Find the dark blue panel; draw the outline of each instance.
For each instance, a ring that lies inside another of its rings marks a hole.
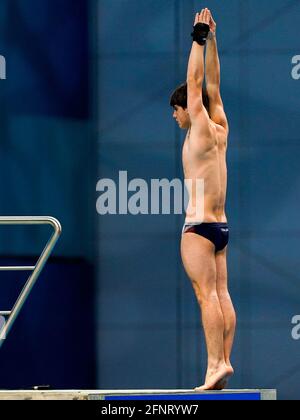
[[[54,389],[95,389],[95,362],[94,307],[93,302],[94,290],[93,271],[90,265],[83,260],[58,259],[51,262],[46,267],[19,315],[16,322],[0,350],[0,389],[24,389],[37,385],[49,385]],[[9,310],[20,292],[27,276],[20,272],[7,274],[2,271],[0,289],[0,310]],[[26,259],[5,259],[1,258],[0,265],[32,265],[34,261]]]
[[[258,401],[262,399],[260,393],[233,393],[215,394],[211,394],[203,395],[202,394],[196,395],[158,395],[136,396],[119,396],[105,397],[105,400],[109,401],[131,401],[137,400],[150,401],[179,401],[193,401],[216,400],[241,400]]]
[[[84,0],[5,0],[6,18],[4,29],[5,35],[5,42],[4,51],[0,52],[7,58],[7,80],[3,87],[6,92],[5,104],[8,110],[14,113],[37,114],[77,118],[86,118],[88,114],[88,65],[88,2]]]

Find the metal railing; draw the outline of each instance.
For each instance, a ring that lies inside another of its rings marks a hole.
[[[61,234],[62,229],[59,221],[52,217],[0,217],[0,226],[7,225],[50,225],[53,227],[54,231],[39,258],[35,266],[16,266],[0,267],[0,271],[27,271],[32,272],[30,275],[17,300],[11,311],[0,311],[0,316],[6,318],[4,325],[0,329],[0,347],[2,346],[4,341],[8,334],[27,299],[40,275],[55,246],[58,239]]]

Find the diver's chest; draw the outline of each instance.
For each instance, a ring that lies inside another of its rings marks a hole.
[[[210,160],[217,158],[218,152],[218,146],[217,142],[213,141],[202,141],[202,143],[200,139],[197,143],[191,143],[190,139],[186,139],[182,151],[182,157],[183,167],[186,169],[192,167],[197,166],[202,163],[204,163]]]

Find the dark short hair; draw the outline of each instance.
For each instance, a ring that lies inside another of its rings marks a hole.
[[[176,105],[181,107],[184,109],[188,108],[187,107],[187,83],[183,83],[185,84],[180,85],[173,93],[170,100],[170,106],[175,107]],[[203,85],[202,92],[202,96],[203,104],[205,107],[208,113],[209,113],[209,98],[206,87],[204,86]]]
[[[185,84],[180,85],[173,93],[170,100],[170,105],[174,108],[176,105],[181,107],[184,109],[188,108],[187,107],[187,83],[183,83]]]

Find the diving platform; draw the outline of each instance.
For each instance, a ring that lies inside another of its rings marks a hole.
[[[277,394],[276,390],[264,390],[260,389],[254,390],[234,390],[214,391],[196,392],[192,390],[20,390],[16,391],[0,390],[0,400],[81,400],[114,401],[187,401],[222,400],[250,400],[254,401],[269,400],[277,400]]]

